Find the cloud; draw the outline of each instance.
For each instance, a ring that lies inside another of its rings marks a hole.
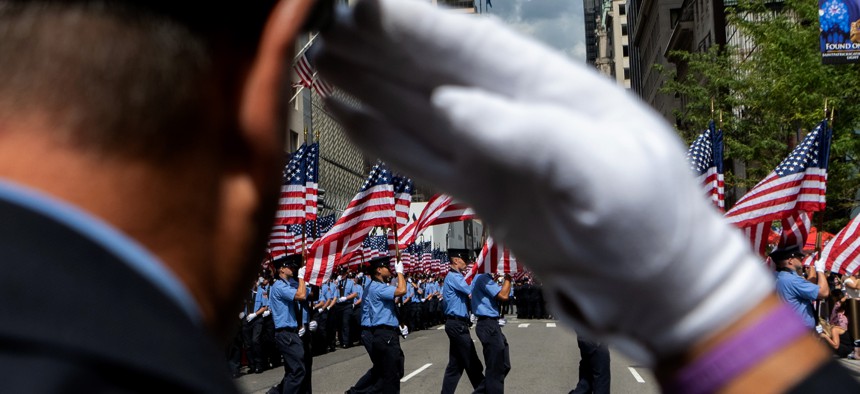
[[[582,6],[582,1],[574,0],[491,0],[494,8],[483,7],[487,13],[500,18],[516,30],[524,34],[531,36],[564,53],[573,59],[585,62],[585,33]],[[478,0],[485,4],[485,0]]]

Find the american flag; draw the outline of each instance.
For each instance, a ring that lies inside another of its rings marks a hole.
[[[305,161],[306,165],[305,174],[305,220],[315,220],[318,212],[318,196],[319,150],[319,142],[314,142],[307,148]]]
[[[801,249],[803,249],[810,231],[812,214],[802,211],[798,211],[790,216],[781,220],[782,230],[778,247],[783,248],[793,246],[797,246]]]
[[[334,88],[330,85],[318,77],[317,73],[307,60],[306,51],[295,64],[294,68],[300,80],[299,83],[303,87],[311,89],[322,97],[325,98],[333,92]]]
[[[750,241],[752,248],[758,255],[763,256],[767,254],[768,239],[769,233],[771,230],[771,222],[761,222],[751,226],[745,227],[741,229]]]
[[[391,173],[382,162],[378,162],[372,169],[364,184],[346,208],[343,214],[329,231],[319,239],[315,241],[310,251],[305,278],[307,282],[316,285],[320,285],[331,276],[334,266],[348,262],[349,255],[360,248],[363,241],[374,226],[387,227],[393,226],[395,221],[394,208],[394,192]]]
[[[269,261],[273,261],[287,254],[287,244],[293,242],[288,239],[288,231],[287,226],[279,225],[274,225],[270,233],[267,249],[267,253]]]
[[[812,212],[823,210],[826,203],[825,199],[828,161],[829,157],[831,131],[824,120],[820,123],[771,173],[738,201],[733,208],[726,213],[725,217],[731,223],[744,230],[750,239],[754,249],[763,255],[766,245],[766,231],[772,221],[796,215],[801,211]]]
[[[687,153],[687,159],[692,170],[699,180],[703,187],[704,193],[721,211],[724,207],[725,194],[724,189],[723,148],[723,137],[722,130],[715,130],[714,120],[710,121],[708,129],[701,133],[691,145]]]
[[[409,211],[412,199],[413,185],[413,181],[409,178],[396,175],[393,177],[393,181],[395,200],[396,222],[398,227],[401,228],[409,222]]]
[[[447,254],[445,251],[438,249],[434,249],[431,253],[432,257],[431,264],[431,268],[433,269],[433,273],[438,274],[444,272],[444,268],[449,264],[449,259]]]
[[[401,247],[412,244],[425,229],[433,225],[455,222],[474,218],[475,215],[473,210],[464,204],[455,202],[450,196],[437,194],[430,199],[417,220],[410,223],[398,234],[398,241]]]
[[[831,132],[825,119],[812,131],[805,138],[777,168],[738,201],[732,209],[726,213],[726,218],[738,227],[747,227],[763,221],[780,220],[799,210],[813,212],[823,210],[826,204],[825,196]]]
[[[331,214],[323,217],[318,217],[316,221],[312,222],[311,231],[313,235],[312,238],[315,240],[326,234],[334,225],[336,221],[336,218],[334,214]]]
[[[372,259],[384,256],[388,256],[388,245],[386,236],[382,235],[367,235],[363,241],[359,250],[352,254],[352,256],[347,263],[350,267],[357,267]]]
[[[389,250],[396,250],[395,241],[395,237],[396,231],[402,231],[409,221],[409,210],[411,205],[413,186],[413,181],[409,178],[395,175],[393,183],[394,185],[395,201],[396,227],[395,231],[388,231],[388,238]]]
[[[300,223],[305,220],[305,199],[306,189],[305,153],[307,148],[304,143],[297,151],[293,153],[285,168],[283,175],[283,181],[279,201],[279,205],[276,213],[275,222],[276,225],[286,225]]]
[[[510,274],[522,271],[523,268],[509,250],[500,244],[496,243],[492,237],[488,236],[476,261],[470,270],[465,276],[466,283],[470,283],[478,275],[484,273],[499,274],[503,273]]]
[[[854,218],[850,220],[846,227],[839,231],[822,250],[820,259],[825,260],[825,268],[835,273],[843,274],[848,273],[855,274],[860,272],[860,239],[860,214]]]
[[[421,266],[432,266],[432,259],[433,261],[431,246],[429,241],[425,242],[421,245]]]

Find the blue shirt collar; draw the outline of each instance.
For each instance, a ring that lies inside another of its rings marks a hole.
[[[193,298],[188,290],[174,274],[159,260],[141,245],[109,224],[77,207],[30,188],[5,180],[0,180],[0,198],[39,213],[73,229],[100,245],[113,254],[135,271],[148,280],[176,303],[195,323],[200,324],[202,320],[199,306]]]

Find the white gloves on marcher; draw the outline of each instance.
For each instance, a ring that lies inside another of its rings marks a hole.
[[[313,320],[312,319],[309,323],[309,330],[313,332],[317,330],[318,326],[318,325],[317,321]]]
[[[299,330],[297,334],[301,337],[302,336],[305,334],[306,330],[304,326],[302,326]]]
[[[499,326],[504,327],[506,324],[506,319],[504,318],[500,318],[498,321]]]
[[[337,303],[338,301],[339,303],[347,301],[347,298],[343,296],[342,296],[337,299]]]
[[[409,333],[408,327],[405,325],[401,325],[399,326],[401,335],[403,338],[407,338],[407,337]]]
[[[299,279],[304,280],[306,271],[305,267],[303,266],[298,270],[297,277]]]
[[[240,312],[239,314],[239,318],[240,320],[245,318],[246,315],[245,312]]]
[[[404,272],[404,265],[402,261],[398,261],[394,263],[395,272],[398,274],[403,274]]]
[[[471,313],[470,314],[470,321],[473,325],[474,324],[477,322],[477,316]]]
[[[256,318],[257,316],[257,314],[255,313],[251,313],[246,316],[246,321],[250,322]]]
[[[827,262],[823,259],[817,259],[814,264],[816,272],[820,273],[824,273],[826,270],[825,263]]]
[[[329,109],[339,118],[353,140],[371,154],[378,155],[397,168],[434,185],[473,206],[499,239],[544,280],[544,293],[562,319],[586,336],[607,339],[643,364],[680,352],[735,320],[772,291],[773,279],[736,229],[731,228],[703,196],[685,161],[685,149],[670,126],[633,96],[591,70],[509,30],[492,18],[478,18],[443,11],[421,1],[389,0],[360,0],[352,10],[340,12],[314,58],[323,77],[362,102],[360,109],[330,98]]]
[[[262,313],[262,316],[265,317],[269,316],[271,313],[271,311],[267,309],[267,310]]]

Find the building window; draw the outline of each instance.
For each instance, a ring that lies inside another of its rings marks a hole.
[[[625,4],[621,4],[619,5],[618,14],[621,15],[625,15],[626,13],[626,6]]]
[[[289,133],[286,139],[287,144],[288,144],[287,148],[289,152],[295,151],[298,147],[298,139],[299,135],[298,132],[297,132],[293,130],[289,130]]]
[[[629,46],[627,45],[623,45],[622,50],[623,57],[628,57],[629,55]]]
[[[630,79],[630,69],[628,68],[624,68],[624,79],[626,80]]]
[[[627,24],[622,24],[621,27],[622,34],[623,36],[627,36],[628,34],[628,29]]]

